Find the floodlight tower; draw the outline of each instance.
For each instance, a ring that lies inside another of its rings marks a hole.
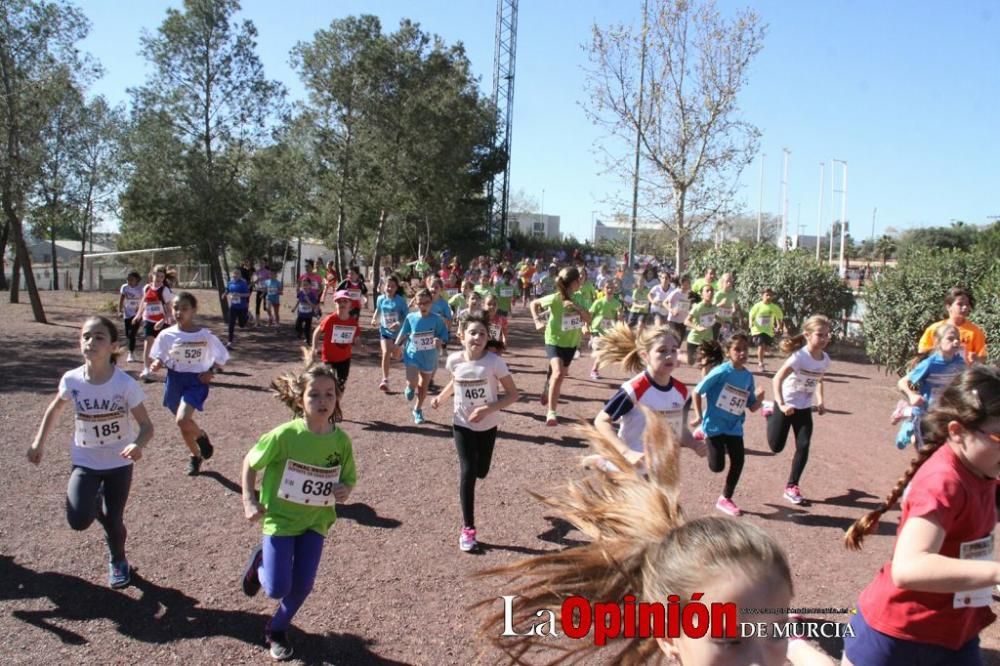
[[[510,186],[512,106],[514,90],[518,0],[497,0],[497,9],[492,98],[496,114],[494,147],[500,151],[505,161],[503,171],[497,174],[488,187],[489,211],[489,231],[492,243],[502,248],[508,235],[508,206]]]

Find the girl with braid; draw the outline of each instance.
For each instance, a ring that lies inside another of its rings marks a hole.
[[[859,597],[858,613],[851,618],[853,637],[845,636],[845,664],[880,666],[911,664],[970,665],[982,663],[978,634],[997,619],[990,607],[994,585],[1000,583],[1000,565],[994,559],[993,531],[997,521],[996,499],[997,479],[1000,475],[1000,372],[997,368],[978,365],[964,371],[940,396],[921,422],[924,445],[881,507],[855,522],[844,537],[848,548],[859,549],[866,534],[875,530],[882,515],[902,498],[902,509],[893,556]]]

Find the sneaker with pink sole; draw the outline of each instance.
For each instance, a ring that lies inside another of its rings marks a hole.
[[[716,509],[731,516],[738,517],[742,515],[741,509],[729,498],[720,495],[715,506]]]
[[[783,495],[785,499],[794,504],[798,505],[802,504],[804,500],[798,486],[794,484],[789,484],[785,487]]]
[[[477,547],[476,534],[475,528],[463,527],[460,534],[459,547],[464,552],[471,552]]]
[[[910,418],[912,413],[909,405],[906,401],[900,400],[897,404],[891,415],[891,424],[896,425],[906,418]]]

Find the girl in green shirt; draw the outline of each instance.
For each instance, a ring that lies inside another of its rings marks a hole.
[[[687,338],[687,360],[689,365],[695,365],[697,361],[697,350],[702,343],[714,340],[714,328],[716,323],[717,309],[713,302],[714,290],[711,285],[705,284],[700,293],[701,301],[693,305],[685,321],[685,325],[688,329]]]
[[[589,327],[591,334],[590,346],[594,353],[598,349],[603,332],[615,325],[623,306],[618,296],[619,284],[616,279],[608,279],[605,284],[604,293],[592,305],[589,310],[592,316],[591,323]],[[597,380],[601,379],[598,368],[596,354],[591,354],[594,358],[592,369],[590,375],[591,379]]]

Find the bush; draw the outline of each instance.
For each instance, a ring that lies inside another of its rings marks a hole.
[[[690,267],[692,279],[702,275],[708,267],[714,268],[719,276],[725,272],[733,273],[741,316],[740,326],[747,327],[746,315],[752,305],[759,301],[764,287],[770,287],[775,293],[775,301],[783,310],[790,327],[799,330],[806,319],[813,314],[823,314],[831,319],[835,333],[841,333],[842,321],[853,311],[855,300],[850,289],[829,267],[816,263],[811,254],[801,251],[780,252],[776,247],[768,245],[753,246],[733,242],[699,255],[692,260]]]
[[[988,253],[977,251],[911,249],[896,267],[886,270],[878,280],[869,283],[864,293],[866,308],[864,323],[867,353],[872,360],[886,370],[902,375],[909,360],[916,354],[919,338],[928,325],[947,316],[943,301],[946,290],[953,286],[964,286],[972,291],[975,303],[971,319],[984,330],[988,342],[992,341],[993,346],[988,348],[991,362],[1000,361],[1000,269]]]

